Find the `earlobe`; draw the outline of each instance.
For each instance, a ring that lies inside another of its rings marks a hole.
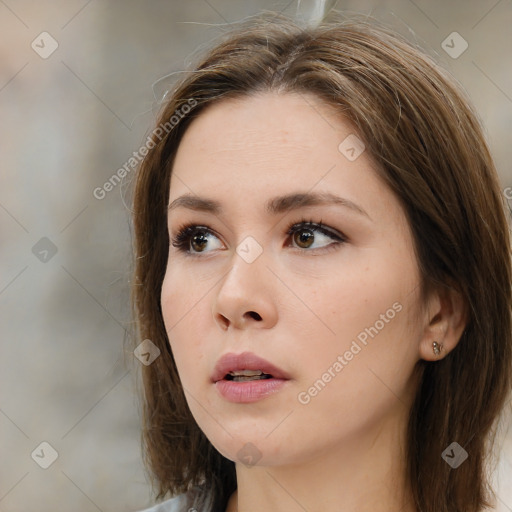
[[[465,302],[461,293],[453,287],[435,291],[430,296],[426,309],[424,328],[423,335],[421,339],[419,350],[421,359],[429,361],[436,361],[442,359],[456,347],[460,340],[467,323],[467,314]]]
[[[439,356],[444,348],[442,343],[440,344],[436,341],[432,342],[433,352],[435,356]]]

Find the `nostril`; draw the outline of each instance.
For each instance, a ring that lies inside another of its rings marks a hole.
[[[262,320],[261,316],[257,313],[253,311],[249,311],[251,312],[246,313],[256,320],[260,321]]]
[[[222,328],[226,330],[228,329],[230,322],[224,315],[219,315],[220,319],[220,323],[222,324]]]

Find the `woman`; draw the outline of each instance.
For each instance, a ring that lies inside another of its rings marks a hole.
[[[153,143],[137,174],[134,201],[136,265],[134,304],[140,336],[157,346],[161,354],[144,368],[146,455],[161,497],[178,496],[151,510],[276,511],[369,511],[476,512],[493,503],[486,470],[497,419],[510,395],[512,355],[509,232],[497,175],[477,119],[460,89],[430,59],[396,35],[365,22],[335,20],[306,30],[280,16],[246,24],[216,45],[172,93],[153,132]]]

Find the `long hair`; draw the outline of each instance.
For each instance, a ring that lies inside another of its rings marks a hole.
[[[229,33],[177,84],[161,111],[152,138],[153,143],[139,168],[135,182],[133,215],[136,257],[133,304],[140,339],[150,339],[162,352],[154,363],[144,368],[144,445],[147,462],[158,488],[158,498],[181,493],[196,485],[213,497],[214,510],[224,510],[231,493],[236,489],[235,465],[216,450],[197,425],[187,405],[163,323],[160,294],[167,262],[169,242],[166,215],[173,161],[185,129],[207,106],[231,97],[242,97],[263,91],[313,93],[353,123],[371,156],[379,163],[379,171],[405,211],[413,235],[414,247],[422,282],[423,298],[432,288],[455,287],[463,297],[469,320],[456,348],[439,362],[418,361],[421,378],[409,418],[406,445],[407,475],[418,512],[479,512],[493,497],[486,465],[497,423],[511,389],[512,357],[510,240],[504,201],[497,174],[477,117],[460,86],[429,57],[401,37],[373,23],[337,18],[313,28],[299,27],[283,16],[259,17]],[[454,440],[470,454],[467,461],[453,470],[440,455]]]

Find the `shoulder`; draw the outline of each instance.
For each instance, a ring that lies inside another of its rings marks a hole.
[[[165,501],[150,508],[144,510],[139,512],[187,512],[189,511],[185,508],[187,504],[186,495],[182,494],[175,497]]]
[[[145,509],[139,512],[209,512],[208,503],[207,499],[207,506],[200,510],[196,508],[196,500],[200,491],[197,487],[188,493],[184,493],[167,500],[152,507]]]

